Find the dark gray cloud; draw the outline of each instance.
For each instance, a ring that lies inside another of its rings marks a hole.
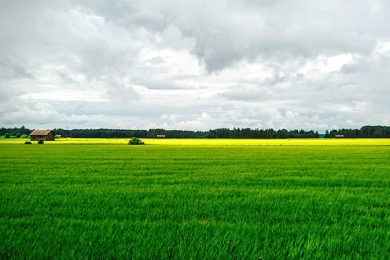
[[[252,60],[257,57],[265,59],[275,59],[281,61],[297,58],[314,58],[319,55],[336,55],[344,52],[367,54],[375,48],[375,41],[378,36],[389,29],[386,16],[377,16],[377,12],[389,12],[380,8],[385,2],[368,3],[363,1],[349,1],[341,3],[334,1],[309,3],[305,1],[282,1],[272,4],[260,4],[254,9],[253,2],[247,5],[241,2],[233,1],[225,1],[224,4],[205,4],[198,2],[193,2],[190,8],[185,11],[177,13],[173,23],[182,30],[185,36],[195,38],[195,45],[192,51],[205,65],[209,71],[219,70],[231,65],[240,60]],[[197,14],[190,16],[189,11]]]

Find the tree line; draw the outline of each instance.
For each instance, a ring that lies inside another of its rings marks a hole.
[[[155,138],[159,135],[165,135],[166,138],[245,138],[272,139],[277,138],[281,139],[292,138],[319,138],[320,134],[316,131],[294,130],[287,130],[285,129],[275,130],[271,128],[267,129],[235,128],[231,129],[227,128],[223,128],[211,129],[207,131],[174,130],[158,129],[141,130],[123,129],[74,129],[70,130],[59,128],[53,129],[55,135],[64,137],[85,138],[129,138],[133,137],[142,138]],[[371,126],[367,125],[359,129],[343,129],[327,131],[323,137],[328,138],[332,138],[343,135],[346,138],[390,138],[390,126]],[[7,138],[18,138],[23,135],[28,135],[33,131],[24,126],[12,128],[0,128],[0,136]]]
[[[211,129],[207,131],[174,130],[159,129],[139,130],[111,129],[74,129],[69,131],[62,129],[54,129],[53,132],[62,136],[69,136],[77,138],[127,138],[131,137],[144,138],[155,138],[159,135],[163,135],[167,138],[259,138],[263,139],[282,138],[319,138],[319,133],[312,130],[308,131],[302,130],[293,130],[289,131],[285,129],[280,130],[266,129],[235,128],[231,129],[227,128],[220,128],[216,129]]]
[[[339,136],[341,135],[346,138],[390,138],[390,126],[373,126],[368,125],[364,126],[359,129],[344,129],[334,130],[336,129],[329,131],[327,130],[324,137],[327,138],[334,138],[335,136]]]
[[[23,126],[19,128],[18,127],[10,128],[3,128],[5,127],[0,128],[0,137],[7,138],[17,138],[29,136],[29,134],[33,131]]]

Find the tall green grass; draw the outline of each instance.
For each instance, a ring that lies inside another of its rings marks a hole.
[[[0,253],[2,259],[50,259],[54,258],[101,259],[121,258],[150,259],[388,259],[390,255],[390,146],[328,146],[324,147],[278,146],[244,147],[151,146],[83,145],[50,146],[0,145]]]

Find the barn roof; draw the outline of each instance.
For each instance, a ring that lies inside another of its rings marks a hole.
[[[52,131],[50,130],[33,130],[30,134],[30,136],[38,135],[39,136],[43,136],[47,135]]]

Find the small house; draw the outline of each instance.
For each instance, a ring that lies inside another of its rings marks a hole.
[[[54,141],[55,139],[55,134],[50,130],[34,130],[34,131],[30,133],[30,137],[31,141],[39,141],[37,140],[43,139],[45,141]]]
[[[157,138],[165,138],[167,136],[163,135],[157,135]]]

